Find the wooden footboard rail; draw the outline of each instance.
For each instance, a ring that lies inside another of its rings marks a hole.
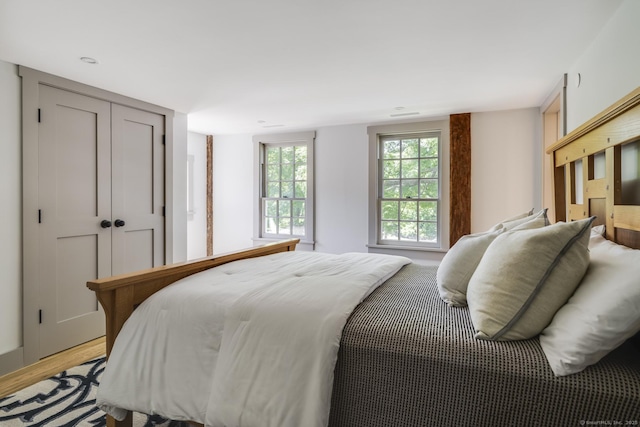
[[[105,311],[106,321],[106,350],[108,356],[112,350],[116,337],[124,324],[136,307],[151,295],[170,284],[190,275],[224,264],[234,261],[274,254],[279,252],[294,251],[299,239],[290,239],[242,250],[219,255],[198,260],[158,267],[133,273],[95,280],[87,282],[87,287],[95,292],[100,303]],[[117,422],[108,416],[108,426],[131,426],[131,414],[125,421]]]

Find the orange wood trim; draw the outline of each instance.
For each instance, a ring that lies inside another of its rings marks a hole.
[[[213,256],[213,135],[207,135],[206,140],[206,168],[207,172],[206,183],[206,212],[207,234],[206,238],[207,244],[207,256]]]
[[[471,113],[450,115],[450,227],[450,247],[454,245],[460,237],[471,232]]]

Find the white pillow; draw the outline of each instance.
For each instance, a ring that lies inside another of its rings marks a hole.
[[[518,220],[524,219],[533,215],[533,209],[531,209],[531,210],[522,214],[517,215],[501,221],[489,229],[488,231],[494,231],[498,229],[503,228],[503,223],[506,223]]]
[[[450,248],[443,258],[436,273],[437,285],[441,299],[452,306],[462,307],[467,305],[467,299],[466,294],[469,281],[486,250],[493,240],[505,230],[500,226],[497,230],[481,233],[471,234],[463,236]]]
[[[469,281],[481,260],[486,250],[496,237],[507,230],[502,223],[496,225],[496,230],[462,236],[445,255],[438,268],[436,275],[438,288],[441,299],[452,306],[463,307],[467,305],[467,299],[466,295]],[[548,223],[545,210],[538,214],[511,221],[504,223],[515,230],[520,230],[545,227]],[[527,219],[523,223],[521,219]]]
[[[594,235],[590,240],[591,262],[584,278],[572,297],[557,313],[550,324],[540,335],[540,343],[555,376],[562,376],[580,372],[590,365],[594,364],[626,340],[640,331],[640,250],[634,250],[607,240],[599,235]]]
[[[467,296],[471,318],[476,331],[476,338],[491,340],[510,340],[527,339],[537,335],[550,323],[554,315],[570,297],[580,282],[589,264],[589,253],[587,247],[589,242],[591,225],[593,218],[567,223],[559,223],[541,228],[507,231],[498,236],[487,249],[468,285]]]

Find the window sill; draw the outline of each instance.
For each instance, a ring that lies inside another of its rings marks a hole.
[[[418,247],[414,246],[392,245],[368,244],[366,246],[371,249],[379,250],[402,251],[408,251],[429,252],[446,253],[447,249],[432,247]]]
[[[304,250],[313,251],[315,243],[314,241],[306,241],[301,239],[299,243],[297,244],[297,248]],[[252,238],[253,241],[259,244],[263,244],[281,241],[287,239],[283,237],[281,238]],[[296,236],[292,236],[291,238],[296,238]]]

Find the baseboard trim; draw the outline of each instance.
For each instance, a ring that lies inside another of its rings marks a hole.
[[[23,357],[23,346],[16,349],[0,355],[0,376],[4,375],[17,370],[24,366]]]

